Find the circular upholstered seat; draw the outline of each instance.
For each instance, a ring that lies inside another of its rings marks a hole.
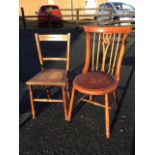
[[[76,76],[73,82],[73,84],[75,88],[76,89],[82,93],[90,94],[95,95],[100,95],[114,91],[117,87],[118,86],[118,82],[115,78],[114,76],[106,74],[107,73],[101,72],[88,72],[85,74],[80,74]]]

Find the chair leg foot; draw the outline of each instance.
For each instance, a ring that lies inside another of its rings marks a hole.
[[[106,133],[106,138],[109,139],[110,137],[110,122],[109,111],[109,107],[108,103],[109,105],[108,100],[108,94],[105,94],[105,119]]]
[[[33,93],[32,88],[29,84],[28,89],[29,87],[29,93],[30,101],[31,109],[32,117],[34,120],[35,116],[35,110],[33,98]]]
[[[73,107],[74,96],[75,92],[75,88],[73,86],[71,97],[69,108],[67,121],[70,122],[71,118],[71,115]]]

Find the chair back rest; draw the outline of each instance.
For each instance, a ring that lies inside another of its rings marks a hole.
[[[35,33],[35,39],[38,53],[40,65],[41,65],[41,69],[44,69],[44,62],[47,61],[65,61],[66,63],[66,70],[69,71],[69,65],[70,49],[70,33],[64,34],[41,34]],[[42,53],[41,46],[41,42],[46,42],[44,41],[59,42],[66,42],[66,57],[44,57]]]
[[[90,67],[91,69],[91,71],[102,71],[115,76],[117,81],[120,77],[120,71],[123,57],[125,48],[125,42],[128,34],[131,30],[131,27],[106,27],[88,26],[84,26],[84,30],[86,33],[86,49],[85,64],[82,73],[87,73]]]

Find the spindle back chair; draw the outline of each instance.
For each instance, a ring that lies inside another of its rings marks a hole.
[[[80,98],[80,102],[81,100],[97,106],[105,108],[105,117],[106,133],[106,137],[110,139],[110,128],[109,109],[111,109],[108,102],[108,95],[109,93],[113,93],[115,98],[116,98],[116,92],[115,92],[118,86],[120,78],[120,71],[125,49],[125,42],[127,38],[128,33],[131,31],[131,27],[106,27],[88,26],[84,26],[84,30],[86,34],[86,49],[85,62],[84,67],[81,74],[77,75],[73,81],[73,85],[71,98],[68,115],[68,122],[69,120],[70,122],[73,105],[74,97],[75,90],[76,90],[81,93],[85,94],[85,98]],[[93,95],[101,95],[105,96],[105,104],[101,104],[92,100]],[[85,99],[86,96],[89,96],[89,99]]]

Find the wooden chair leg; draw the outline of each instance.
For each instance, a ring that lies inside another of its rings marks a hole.
[[[67,106],[66,93],[65,87],[62,87],[62,92],[63,100],[64,112],[65,120],[67,120]]]
[[[44,86],[46,87],[46,91],[48,99],[51,99],[50,90],[49,92],[48,86]]]
[[[117,90],[113,91],[114,101],[115,99],[115,105],[117,109],[117,107],[118,99],[116,91]]]
[[[29,85],[28,84],[29,92],[30,102],[31,108],[32,118],[35,118],[35,110],[33,98],[33,91],[31,86]]]
[[[70,97],[69,88],[69,82],[67,82],[66,89],[67,96],[67,100],[70,101]]]
[[[89,96],[89,100],[91,100],[92,102],[92,97],[94,96],[90,95]]]
[[[113,90],[113,94],[116,102],[117,97],[116,94],[116,90],[114,92]]]
[[[108,103],[109,105],[108,100],[108,94],[105,94],[105,120],[106,132],[106,136],[108,140],[110,137],[110,122],[109,111],[109,107]]]
[[[71,115],[73,106],[74,96],[75,92],[75,88],[73,86],[71,97],[69,108],[68,115],[68,119],[66,120],[70,121],[71,119]]]

